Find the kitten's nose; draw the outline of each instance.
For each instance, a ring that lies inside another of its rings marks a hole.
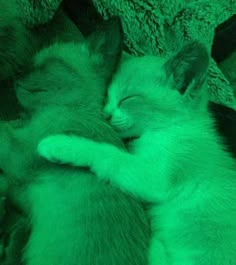
[[[104,113],[104,117],[106,121],[110,122],[110,121],[112,117],[113,116],[109,113]]]
[[[103,110],[103,115],[105,119],[105,120],[110,121],[112,117],[112,116],[111,112],[112,114],[111,108],[107,105],[106,105]]]

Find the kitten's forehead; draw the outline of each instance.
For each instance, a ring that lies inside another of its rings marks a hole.
[[[120,69],[114,78],[112,83],[110,86],[108,93],[108,101],[112,104],[119,100],[123,97],[129,94],[145,92],[145,89],[149,90],[148,89],[153,86],[154,82],[156,83],[162,79],[165,74],[163,69],[163,65],[165,61],[164,59],[153,56],[146,56],[142,57],[134,57],[123,62]]]
[[[160,71],[165,61],[165,60],[160,57],[154,56],[145,56],[141,57],[133,57],[129,60],[125,60],[120,70],[120,75],[125,76],[130,75],[135,77],[138,79],[141,77],[147,77],[151,74],[152,75],[156,72]]]

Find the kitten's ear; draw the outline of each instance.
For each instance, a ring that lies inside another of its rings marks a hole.
[[[106,78],[110,78],[115,70],[120,60],[122,51],[123,39],[123,32],[121,22],[118,17],[114,17],[109,20],[104,22],[103,24],[98,27],[98,29],[87,38],[87,44],[91,55],[94,59],[94,62],[98,68],[99,72],[104,74]]]
[[[197,90],[201,89],[206,80],[210,57],[205,46],[199,42],[195,41],[189,43],[182,48],[177,54],[168,61],[166,63],[164,67],[166,72],[167,78],[171,77],[174,83],[174,88],[178,90],[182,94],[187,94],[191,97],[195,97],[193,96],[200,91]]]

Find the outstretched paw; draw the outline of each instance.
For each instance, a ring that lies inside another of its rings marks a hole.
[[[74,166],[88,166],[89,164],[92,149],[89,148],[91,140],[81,137],[77,136],[59,135],[53,135],[45,138],[39,143],[38,148],[38,153],[43,157],[52,162],[62,164],[70,164]]]
[[[49,136],[43,139],[39,144],[37,150],[40,156],[41,156],[52,162],[60,164],[65,164],[71,162],[67,159],[69,159],[70,147],[71,146],[70,141],[68,136],[64,135],[52,135],[54,136]]]

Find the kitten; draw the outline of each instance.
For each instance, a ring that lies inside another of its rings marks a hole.
[[[19,120],[0,123],[0,136],[1,140],[0,155],[0,167],[8,179],[9,185],[8,197],[26,215],[30,217],[31,227],[31,233],[27,244],[24,250],[23,261],[25,265],[117,265],[124,264],[147,265],[147,251],[149,236],[149,225],[144,210],[138,202],[116,189],[97,181],[89,171],[65,166],[60,166],[50,163],[39,157],[36,151],[38,142],[49,134],[62,133],[73,133],[99,141],[103,141],[122,146],[120,139],[111,127],[107,125],[101,117],[102,99],[107,84],[118,62],[121,45],[120,26],[116,23],[111,24],[103,31],[98,31],[82,43],[67,43],[55,44],[39,53],[35,58],[32,73],[16,84],[17,97],[26,111],[26,115]]]
[[[57,40],[58,41],[73,41],[83,40],[82,34],[80,32],[71,20],[66,16],[62,10],[58,11],[50,22],[41,26],[33,27],[35,28],[30,27],[29,22],[26,26],[26,21],[25,21],[27,14],[24,14],[21,8],[22,3],[18,0],[9,0],[7,1],[1,1],[0,8],[1,8],[0,17],[0,66],[1,64],[0,73],[0,119],[4,119],[7,120],[16,118],[17,114],[21,109],[16,100],[13,87],[13,82],[23,74],[31,70],[29,67],[32,58],[40,49],[49,45]],[[28,15],[35,15],[32,13],[28,13]],[[30,17],[27,18],[31,21]]]
[[[171,59],[165,61],[153,56],[149,56],[127,60],[121,66],[119,72],[115,75],[108,92],[107,103],[104,110],[107,118],[121,136],[125,139],[129,139],[128,147],[129,153],[107,143],[99,143],[82,137],[61,135],[50,136],[42,140],[38,147],[39,154],[50,161],[72,164],[74,166],[87,166],[96,174],[99,179],[107,180],[124,191],[149,204],[149,215],[152,227],[152,238],[149,256],[149,265],[231,265],[236,261],[236,165],[232,157],[225,151],[220,139],[215,131],[213,119],[207,110],[207,98],[205,86],[209,57],[204,47],[200,43],[194,42],[187,45]]]

